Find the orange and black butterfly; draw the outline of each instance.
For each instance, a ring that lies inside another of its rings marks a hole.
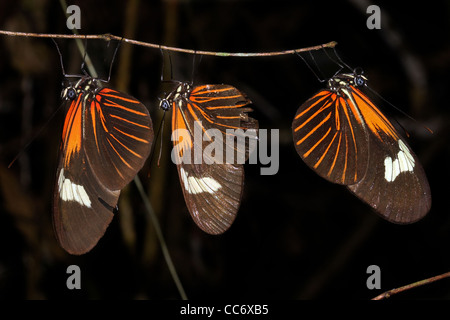
[[[104,234],[114,215],[121,190],[131,181],[143,166],[150,152],[154,136],[151,118],[146,107],[134,97],[106,86],[106,81],[86,76],[79,77],[79,80],[64,87],[61,95],[68,108],[63,127],[59,163],[56,175],[53,210],[53,223],[57,239],[62,247],[71,254],[83,254],[92,249]]]
[[[322,177],[332,182],[344,185],[359,198],[371,206],[387,220],[397,223],[412,223],[424,217],[431,208],[431,197],[429,185],[423,169],[416,155],[387,119],[362,90],[366,87],[367,78],[360,72],[355,71],[351,73],[338,73],[328,81],[327,88],[318,92],[301,106],[296,113],[292,126],[295,148],[306,164]]]
[[[252,103],[245,95],[233,86],[223,84],[192,86],[186,83],[181,83],[160,102],[160,107],[164,110],[172,109],[172,138],[174,146],[172,153],[172,159],[177,165],[178,173],[186,204],[193,219],[202,230],[210,234],[220,234],[226,231],[234,221],[240,205],[243,192],[244,178],[243,162],[248,158],[249,149],[247,138],[245,144],[240,149],[235,140],[246,135],[250,139],[257,139],[258,122],[246,114],[253,110],[246,105]],[[207,152],[209,141],[219,142],[220,146],[212,153]],[[197,152],[201,153],[202,159],[196,161]],[[214,159],[221,154],[221,160]],[[233,159],[227,158],[231,152]]]

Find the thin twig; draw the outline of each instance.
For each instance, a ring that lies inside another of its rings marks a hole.
[[[309,51],[319,50],[325,48],[334,48],[337,44],[337,42],[333,41],[323,44],[309,47],[279,51],[265,52],[243,53],[218,52],[212,51],[194,50],[168,46],[140,41],[121,37],[110,34],[89,35],[69,34],[54,34],[34,33],[0,30],[0,34],[11,36],[25,37],[46,38],[80,39],[102,39],[107,41],[116,40],[140,46],[175,52],[203,55],[208,55],[222,57],[261,57],[286,55]]]
[[[414,288],[427,284],[446,278],[450,277],[450,272],[448,272],[443,274],[425,279],[414,283],[403,286],[398,288],[392,289],[381,294],[372,299],[373,300],[380,300],[388,298],[395,294]]]

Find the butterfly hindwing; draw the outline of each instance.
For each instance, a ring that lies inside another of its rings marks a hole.
[[[61,246],[68,252],[72,254],[82,254],[91,250],[97,243],[104,234],[113,217],[113,213],[119,197],[120,190],[112,191],[104,187],[96,178],[95,174],[90,166],[86,165],[86,159],[83,155],[79,158],[73,159],[69,168],[65,169],[62,162],[58,169],[57,176],[56,189],[54,194],[53,223],[57,239]]]
[[[183,164],[177,166],[178,173],[185,201],[193,219],[201,229],[210,234],[220,234],[227,230],[233,222],[239,209],[242,196],[244,181],[244,170],[242,165],[224,164],[207,165],[206,167],[200,164]]]
[[[404,139],[397,132],[388,120],[361,90],[352,86],[351,94],[361,113],[368,132],[370,151],[366,174],[362,180],[355,184],[348,185],[348,189],[361,199],[367,203],[388,220],[397,223],[412,223],[422,218],[431,208],[431,195],[429,185],[424,171],[417,157]]]

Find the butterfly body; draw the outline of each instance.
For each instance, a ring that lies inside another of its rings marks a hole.
[[[408,223],[420,220],[431,208],[431,197],[427,178],[415,154],[389,121],[363,91],[368,79],[359,72],[353,73],[339,73],[328,81],[327,88],[320,91],[302,105],[298,110],[292,125],[295,147],[298,153],[308,166],[321,176],[331,182],[344,185],[359,198],[370,205],[387,220],[397,223]]]

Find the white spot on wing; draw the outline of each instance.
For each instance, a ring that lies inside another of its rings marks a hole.
[[[389,181],[393,181],[391,180],[392,174],[392,158],[390,157],[386,157],[384,162],[385,170],[385,180]]]
[[[211,194],[215,192],[221,188],[221,185],[214,178],[208,177],[199,178],[192,176],[188,176],[187,172],[182,168],[180,168],[181,181],[183,181],[184,188],[188,193],[193,194],[197,194],[205,192]]]
[[[400,173],[405,172],[412,171],[414,170],[415,162],[413,157],[408,148],[402,140],[398,140],[399,148],[400,150],[397,155],[397,157],[394,161],[391,157],[386,157],[384,162],[385,170],[385,179],[389,182],[393,182]]]
[[[82,185],[78,185],[74,183],[69,179],[64,177],[64,169],[61,169],[58,181],[59,194],[60,198],[64,201],[74,201],[82,205],[91,208],[91,201],[83,186]]]

